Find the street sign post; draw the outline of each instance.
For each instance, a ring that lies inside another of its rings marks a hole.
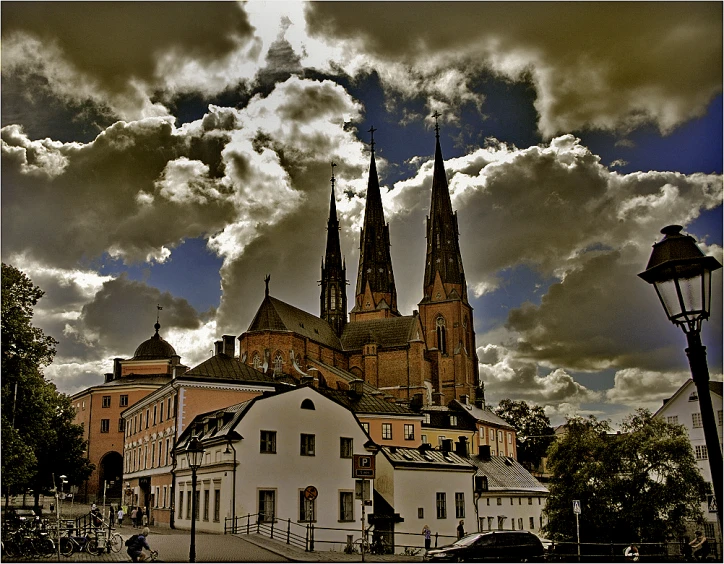
[[[581,504],[580,500],[573,500],[573,510],[576,517],[577,544],[577,548],[578,560],[580,563],[581,557],[580,539],[579,520],[579,516],[581,513]]]

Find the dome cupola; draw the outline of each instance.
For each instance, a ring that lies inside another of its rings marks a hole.
[[[176,356],[176,352],[172,345],[171,345],[159,335],[160,324],[157,322],[154,326],[155,330],[155,334],[149,339],[140,344],[136,350],[131,360],[154,360],[167,359],[173,356]]]

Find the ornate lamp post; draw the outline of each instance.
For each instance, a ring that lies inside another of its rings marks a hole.
[[[654,246],[646,270],[638,275],[647,282],[653,284],[670,321],[682,328],[687,338],[688,347],[685,351],[688,357],[693,381],[696,386],[715,497],[717,508],[717,518],[721,529],[722,480],[722,456],[712,404],[709,386],[709,374],[706,357],[706,348],[702,346],[700,334],[702,321],[709,318],[711,299],[711,273],[723,266],[714,258],[703,254],[691,236],[681,234],[682,226],[672,225],[660,230],[666,236]]]
[[[196,555],[195,546],[195,524],[197,507],[196,504],[196,497],[197,477],[196,472],[201,465],[203,460],[204,450],[200,440],[194,435],[189,442],[185,451],[187,459],[188,465],[191,469],[192,473],[192,494],[191,517],[191,535],[189,557],[189,562],[194,563]]]

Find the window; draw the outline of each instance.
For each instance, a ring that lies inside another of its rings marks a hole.
[[[179,492],[178,513],[178,517],[179,519],[183,518],[183,499],[184,495],[182,490]]]
[[[708,451],[706,446],[704,445],[696,445],[695,448],[695,456],[697,460],[707,460],[708,458]]]
[[[254,369],[258,370],[261,368],[262,364],[261,358],[257,352],[256,351],[253,355],[252,362]]]
[[[103,396],[102,397],[102,408],[110,408],[111,406],[111,396],[109,395],[105,395]]]
[[[146,423],[145,428],[148,429],[150,420],[150,408],[147,408],[146,411]]]
[[[340,458],[353,458],[353,438],[340,437]]]
[[[262,522],[273,522],[275,518],[275,498],[276,490],[259,490],[259,502],[258,519]]]
[[[100,432],[103,433],[108,433],[110,429],[110,419],[101,419],[101,423]]]
[[[314,404],[312,400],[307,398],[307,399],[303,400],[302,404],[301,405],[301,409],[315,410],[315,408]]]
[[[424,517],[424,508],[418,508],[418,519],[423,519]]]
[[[174,398],[169,397],[167,401],[167,415],[169,418],[173,415],[172,410],[172,399]]]
[[[206,489],[204,491],[204,503],[203,520],[208,522],[209,518],[210,496],[210,490]]]
[[[424,413],[423,416],[423,424],[431,424],[431,414],[429,413]]]
[[[513,434],[509,432],[507,434],[508,444],[512,444],[512,440]]]
[[[120,401],[119,403],[120,407],[124,407],[128,406],[128,395],[126,394],[122,394],[124,395],[120,395]]]
[[[718,424],[720,426],[724,425],[723,424],[723,412],[722,410],[718,410],[717,414]]]
[[[266,431],[262,430],[260,433],[260,453],[276,453],[276,431]]]
[[[186,519],[190,519],[191,517],[191,507],[192,503],[191,498],[191,491],[187,491],[186,494]]]
[[[157,423],[157,405],[154,405],[153,410],[153,425],[156,425]]]
[[[528,505],[532,505],[533,503],[533,499],[532,497],[528,497]]]
[[[491,442],[494,441],[495,437],[495,432],[493,428],[489,429],[489,439]]]
[[[391,423],[383,423],[382,426],[382,439],[386,439],[388,440],[392,439],[392,427]]]
[[[316,516],[315,512],[316,506],[315,500],[310,500],[306,498],[304,490],[299,490],[299,522],[311,522],[316,521]]]
[[[443,441],[447,438],[443,435],[439,435],[438,438],[438,447],[441,448],[443,444]]]
[[[421,443],[424,444],[428,442],[427,439],[427,435],[422,434],[421,437]]]
[[[163,422],[164,418],[164,402],[163,399],[160,403],[159,418],[159,422]]]
[[[457,520],[465,517],[465,509],[464,492],[455,492],[455,511]]]
[[[336,307],[336,289],[333,287],[331,287],[330,298],[330,309],[335,309]]]
[[[500,497],[498,497],[496,501],[498,506],[502,505],[502,498]]]
[[[166,465],[170,464],[170,460],[169,459],[171,455],[170,444],[170,438],[166,438]]]
[[[163,458],[162,454],[163,448],[163,440],[159,440],[158,445],[158,467],[160,467],[163,465],[162,462]]]
[[[446,502],[446,492],[436,492],[436,513],[438,519],[447,519]]]
[[[156,443],[154,442],[151,447],[151,460],[150,467],[153,467],[156,457],[155,458],[156,448]]]
[[[365,422],[362,422],[361,425],[365,433],[369,434],[369,423]]]
[[[534,517],[529,517],[529,529],[533,530],[535,527],[535,522]]]
[[[280,352],[277,352],[274,357],[273,366],[274,376],[278,376],[282,374],[283,358]]]
[[[523,519],[524,518],[520,517],[518,519],[518,529],[521,530],[523,529]]]
[[[678,425],[678,416],[674,415],[676,416],[667,416],[667,423],[673,425]]]
[[[354,521],[353,504],[353,492],[340,492],[339,497],[339,521],[346,522],[350,522]]]
[[[404,424],[404,439],[407,440],[414,440],[414,425],[412,424]]]
[[[437,342],[437,348],[443,355],[447,354],[446,343],[446,332],[445,321],[443,317],[438,317],[436,320]]]
[[[698,396],[696,391],[695,391],[691,393],[688,399],[689,402],[694,402],[698,401]]]
[[[162,489],[162,506],[164,509],[167,505],[167,492],[168,494],[167,486],[163,486]]]
[[[315,435],[311,434],[301,434],[300,447],[300,454],[303,456],[315,456]]]
[[[450,423],[450,426],[455,427],[456,427],[458,423],[458,419],[457,416],[453,415],[451,415],[449,419]]]
[[[220,513],[221,493],[220,489],[214,489],[214,516],[213,520],[216,522],[220,522]]]
[[[701,415],[701,413],[692,413],[692,424],[694,428],[699,428],[703,427]]]
[[[118,431],[120,432],[124,432],[125,429],[124,420],[123,418],[119,418],[118,423]]]
[[[502,443],[503,441],[503,433],[502,431],[498,431],[498,441]]]

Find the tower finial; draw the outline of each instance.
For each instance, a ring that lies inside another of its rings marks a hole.
[[[439,138],[439,127],[438,118],[442,116],[441,115],[438,111],[434,111],[436,112],[431,116],[435,119],[435,126],[436,138],[440,139]]]
[[[159,321],[160,323],[160,311],[164,308],[158,304],[157,305],[157,318],[156,325],[159,325],[160,328]],[[157,330],[158,332],[158,329]]]
[[[268,296],[269,294],[269,288],[270,274],[267,274],[265,277],[265,296]]]
[[[337,165],[335,162],[331,162],[332,173],[331,180],[331,185],[333,190],[334,190],[335,184],[334,167],[338,166]]]
[[[371,127],[371,128],[367,131],[371,133],[371,143],[370,141],[371,151],[373,155],[374,153],[374,148],[375,144],[374,139],[374,133],[377,129],[372,126]]]

